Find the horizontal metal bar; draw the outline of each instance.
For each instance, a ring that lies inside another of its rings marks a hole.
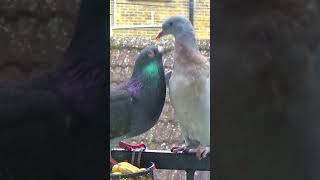
[[[146,150],[142,152],[141,156],[141,160],[147,162],[151,162],[155,163],[156,168],[159,169],[182,170],[193,170],[206,171],[210,171],[210,155],[204,159],[198,160],[195,154],[193,153],[172,153],[171,151],[153,150]],[[119,161],[130,161],[132,156],[133,151],[127,151],[123,149],[113,149],[111,152],[112,157],[116,160]]]

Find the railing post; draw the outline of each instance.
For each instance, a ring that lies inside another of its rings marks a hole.
[[[194,180],[194,178],[195,170],[188,169],[187,171],[186,169],[186,174],[187,180]]]

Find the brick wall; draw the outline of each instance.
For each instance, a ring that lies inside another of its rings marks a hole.
[[[167,92],[166,102],[159,120],[157,124],[147,132],[139,136],[125,140],[130,143],[145,143],[149,149],[164,150],[170,150],[174,146],[179,146],[183,144],[180,129],[177,122],[174,118],[174,112],[170,103],[169,97]],[[153,44],[155,43],[147,39],[135,38],[111,38],[111,46],[110,73],[111,87],[112,87],[126,81],[130,78],[134,64],[134,59],[141,50],[149,45]],[[156,170],[156,179],[163,180],[185,180],[185,171]],[[165,62],[165,70],[172,69],[173,59],[173,42],[163,40],[158,44],[164,47],[165,53],[163,58]],[[200,52],[208,58],[210,55],[210,44],[208,40],[199,41]],[[199,179],[200,173],[195,175]]]
[[[0,53],[0,84],[4,84],[15,81],[20,81],[25,80],[32,76],[42,72],[48,69],[61,60],[61,56],[68,44],[70,40],[76,19],[75,20],[80,4],[80,0],[70,0],[66,1],[60,0],[43,1],[35,0],[20,0],[18,1],[0,0]]]
[[[165,19],[170,16],[177,15],[183,15],[187,17],[189,16],[189,0],[153,0],[149,1],[145,0],[110,0],[112,14],[111,21],[115,20],[116,25],[115,27],[131,26],[138,25],[152,25],[152,24],[160,26]],[[210,39],[210,0],[195,0],[194,19],[194,25],[196,30],[197,38],[200,39]],[[133,37],[154,38],[160,30],[160,27],[144,28],[129,28],[113,29],[111,34],[116,37],[126,36],[127,37]],[[152,20],[151,12],[154,12],[154,23]]]
[[[210,39],[210,1],[208,0],[195,0],[196,4],[195,3],[194,20],[194,27],[197,34],[197,37],[200,39]]]

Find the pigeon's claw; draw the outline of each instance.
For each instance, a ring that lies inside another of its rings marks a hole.
[[[146,149],[146,145],[142,143],[142,144],[137,145],[133,145],[126,143],[122,141],[120,141],[118,145],[119,147],[124,149],[128,151],[131,151],[137,149]]]
[[[207,156],[210,152],[210,147],[206,146],[207,147],[203,146],[199,146],[197,149],[196,154],[197,158],[200,160],[207,157]]]
[[[183,152],[181,153],[186,153],[190,150],[184,145],[180,147],[178,146],[176,146],[171,148],[171,152],[176,153]]]
[[[112,168],[115,164],[118,164],[118,162],[112,158],[111,153],[110,156],[110,164]]]

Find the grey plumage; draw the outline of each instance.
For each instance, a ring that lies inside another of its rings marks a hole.
[[[198,48],[194,30],[189,20],[182,16],[174,16],[167,19],[162,25],[162,29],[157,38],[170,34],[175,37],[174,62],[173,70],[169,82],[169,87],[170,99],[175,111],[177,119],[180,125],[186,144],[186,149],[197,149],[197,156],[200,158],[205,157],[209,150],[208,146],[210,146],[210,69],[208,60],[206,57],[202,56]]]
[[[172,73],[171,69],[170,72],[169,70],[166,74],[165,72],[165,81],[167,86],[169,87],[169,81],[171,77]]]

